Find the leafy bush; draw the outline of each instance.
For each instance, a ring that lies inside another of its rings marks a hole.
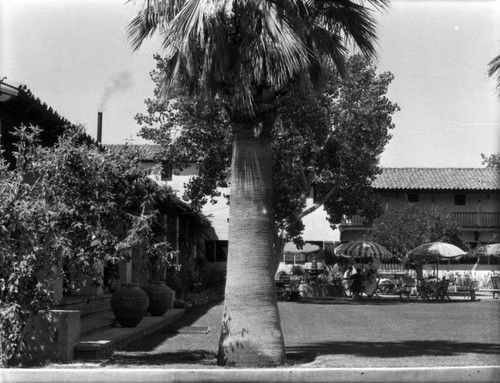
[[[202,284],[202,287],[206,289],[211,288],[217,287],[223,285],[225,282],[226,275],[226,271],[224,268],[218,267],[214,265],[207,266],[200,272],[199,277]]]
[[[452,218],[445,210],[437,208],[422,208],[410,206],[405,209],[397,211],[388,211],[378,218],[374,220],[371,230],[364,238],[376,242],[384,246],[393,254],[399,257],[406,255],[409,251],[422,244],[432,242],[446,242],[457,246],[465,251],[469,251],[469,246],[465,240],[461,226],[456,222]],[[421,275],[422,271],[422,263],[407,264]]]
[[[32,319],[39,309],[50,307],[55,304],[53,291],[55,282],[73,273],[80,280],[86,277],[95,281],[101,281],[100,266],[107,263],[114,264],[129,257],[130,249],[139,245],[148,248],[152,239],[152,224],[156,218],[155,202],[159,192],[159,186],[149,179],[134,155],[125,149],[119,153],[109,153],[87,139],[82,128],[76,127],[68,129],[55,146],[50,148],[43,147],[38,143],[39,129],[22,127],[15,132],[19,139],[13,167],[9,168],[3,160],[0,164],[0,334],[9,334],[0,338],[0,365],[14,365],[19,362]],[[62,265],[68,265],[70,269],[65,275]]]
[[[291,269],[290,274],[293,276],[303,276],[305,273],[301,266],[297,265],[293,265]]]

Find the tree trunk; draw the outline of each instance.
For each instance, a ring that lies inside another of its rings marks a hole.
[[[232,172],[230,202],[229,241],[225,295],[225,305],[222,320],[222,330],[219,346],[218,365],[251,367],[276,366],[286,363],[286,355],[277,302],[276,288],[274,279],[275,261],[273,246],[275,231],[274,223],[271,131],[274,124],[274,116],[269,114],[264,117],[263,129],[256,139],[251,127],[235,130],[233,139]]]

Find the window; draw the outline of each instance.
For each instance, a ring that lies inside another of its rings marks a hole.
[[[172,168],[171,164],[167,161],[162,161],[161,168],[161,180],[164,181],[171,181],[172,179]]]
[[[301,253],[299,253],[294,255],[295,257],[295,263],[298,264],[305,264],[306,260],[306,258],[305,254]]]
[[[228,245],[228,241],[222,241],[207,240],[205,243],[205,256],[208,262],[227,262]]]
[[[286,253],[285,252],[284,257],[285,264],[294,264],[294,255],[290,253]]]
[[[407,194],[407,201],[411,203],[414,203],[419,201],[419,196],[420,195],[412,193],[414,194]]]
[[[455,205],[466,205],[466,198],[465,194],[458,194],[454,196],[455,200]]]
[[[227,261],[228,247],[228,241],[216,241],[215,254],[215,261],[218,262],[225,262]]]
[[[215,258],[214,259],[215,251],[215,241],[207,241],[209,240],[205,241],[205,257],[208,262],[214,262]]]

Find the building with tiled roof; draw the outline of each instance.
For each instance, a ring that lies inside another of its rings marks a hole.
[[[439,190],[490,191],[500,191],[500,168],[490,167],[488,168],[384,168],[382,172],[375,180],[371,186],[376,190]]]
[[[486,168],[383,168],[381,174],[372,182],[373,191],[378,197],[385,211],[394,210],[400,210],[410,205],[415,205],[421,207],[438,207],[444,209],[462,226],[466,240],[474,247],[478,245],[491,243],[500,242],[500,168],[496,167]],[[361,238],[370,228],[361,217],[354,217],[347,218],[341,225],[342,242]]]
[[[385,210],[399,210],[414,204],[424,207],[438,207],[447,210],[455,220],[461,224],[467,241],[473,246],[500,241],[500,174],[497,168],[383,168],[372,184],[373,190]],[[360,239],[371,228],[362,217],[352,216],[341,222],[338,229],[332,229],[327,219],[326,210],[319,208],[303,219],[305,227],[302,238],[308,243],[312,243],[324,248],[343,242]],[[214,236],[206,240],[205,254],[209,262],[225,262],[228,243],[229,207],[224,196],[230,193],[230,189],[220,189],[221,196],[216,198],[216,204],[207,204],[203,211],[209,218],[214,229]],[[157,170],[151,174],[158,180],[164,180],[181,196],[184,190],[184,186],[196,172],[195,166],[180,171],[170,172],[170,178],[164,178],[165,173],[164,165],[162,174]],[[147,167],[155,163],[159,165],[164,161],[158,147],[154,145],[140,145],[141,155]],[[307,202],[313,202],[313,192]]]

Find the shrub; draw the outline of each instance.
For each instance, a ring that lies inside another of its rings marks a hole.
[[[290,274],[293,276],[302,276],[304,275],[304,271],[301,266],[297,265],[293,265],[291,269]]]
[[[226,274],[226,270],[216,265],[208,265],[200,272],[199,277],[203,288],[207,289],[216,287],[224,285],[225,281]]]
[[[151,238],[151,227],[156,215],[154,203],[160,187],[149,179],[134,155],[126,150],[119,153],[109,153],[87,140],[82,128],[74,127],[67,130],[54,147],[44,148],[38,143],[39,129],[22,127],[15,132],[19,139],[13,168],[9,169],[5,161],[0,161],[0,334],[0,362],[2,366],[18,364],[32,319],[39,309],[54,306],[53,281],[69,276],[63,273],[63,265],[69,265],[71,270],[79,279],[87,277],[95,281],[100,280],[99,265],[109,263],[114,264],[129,257],[129,249],[139,245],[149,247]]]

